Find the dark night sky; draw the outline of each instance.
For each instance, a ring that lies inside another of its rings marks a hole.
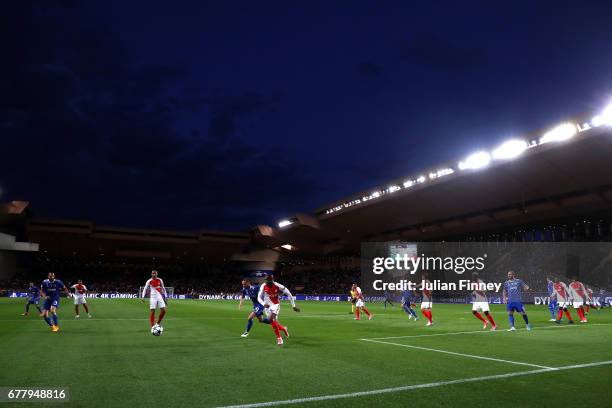
[[[71,1],[43,2],[13,1],[2,4],[0,31],[2,45],[0,119],[0,201],[19,199],[31,201],[36,217],[92,220],[105,225],[174,229],[244,229],[259,223],[271,223],[299,211],[311,211],[334,200],[445,161],[459,159],[479,148],[490,148],[505,139],[551,125],[570,116],[599,110],[612,98],[612,2],[489,2],[371,2],[243,2]]]

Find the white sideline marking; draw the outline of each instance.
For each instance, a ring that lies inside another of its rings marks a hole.
[[[441,353],[458,356],[492,361],[521,365],[540,368],[545,369],[552,369],[552,367],[528,363],[489,357],[467,354],[443,350],[411,345],[368,339],[362,339],[365,341],[382,344],[391,345],[402,347],[411,348],[421,350]]]
[[[462,332],[451,332],[428,334],[414,335],[396,336],[373,338],[363,338],[358,340],[385,340],[392,339],[413,338],[426,337],[445,336],[466,334],[485,333],[502,333],[507,331],[504,329],[499,329],[495,331],[487,330],[461,331]],[[611,326],[612,323],[587,323],[586,325],[578,323],[573,324],[575,325],[570,325],[566,324],[562,325],[540,326],[532,327],[532,330],[551,329],[555,329],[575,327],[602,326]],[[516,330],[519,331],[527,331],[523,327]]]
[[[296,404],[320,401],[334,400],[348,398],[359,397],[407,391],[418,389],[439,387],[443,386],[473,382],[508,378],[522,376],[534,375],[549,372],[575,369],[592,367],[612,364],[612,360],[606,361],[575,365],[554,368],[550,368],[510,373],[478,377],[474,377],[447,381],[419,384],[357,392],[350,393],[326,395],[314,397],[264,402],[259,403],[236,405],[221,406],[217,408],[253,408],[274,406]]]

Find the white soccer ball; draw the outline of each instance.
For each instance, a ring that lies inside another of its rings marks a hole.
[[[151,334],[155,336],[160,336],[163,332],[163,327],[157,324],[155,324],[151,329]]]

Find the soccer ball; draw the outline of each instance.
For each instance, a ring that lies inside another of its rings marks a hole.
[[[151,329],[151,334],[155,336],[160,336],[163,332],[163,327],[157,324],[155,324]]]

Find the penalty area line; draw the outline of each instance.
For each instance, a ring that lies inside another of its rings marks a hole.
[[[553,367],[546,366],[528,363],[482,356],[461,353],[438,349],[410,345],[369,339],[363,339],[363,341],[374,343],[397,346],[402,347],[409,348],[426,351],[435,352],[451,355],[470,358],[477,359],[499,362],[520,365],[540,368],[545,369],[552,369]]]
[[[374,338],[362,338],[357,340],[383,340],[394,339],[415,338],[428,337],[445,336],[469,334],[486,333],[490,334],[495,333],[503,333],[508,331],[504,329],[499,329],[495,331],[487,330],[463,331],[439,333],[415,335],[394,336]],[[532,327],[532,330],[554,329],[558,329],[576,327],[603,326],[612,326],[612,323],[588,323],[585,325],[578,324],[570,325],[564,325],[538,326]],[[526,328],[520,328],[515,331],[526,331]]]
[[[321,396],[303,398],[273,401],[249,404],[229,405],[216,407],[219,408],[254,408],[296,404],[359,397],[365,397],[375,395],[408,391],[419,389],[430,388],[481,381],[485,381],[509,378],[514,377],[534,375],[551,372],[593,367],[612,364],[612,360],[553,368],[548,368],[486,376],[466,378],[461,379],[404,386],[349,393],[325,395]]]

